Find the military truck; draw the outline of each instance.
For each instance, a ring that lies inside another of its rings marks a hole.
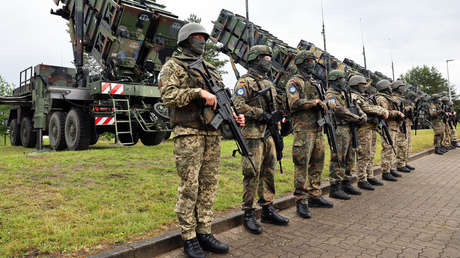
[[[158,78],[161,67],[176,49],[177,33],[184,23],[175,15],[165,10],[164,6],[149,0],[53,0],[59,9],[50,12],[57,15],[68,21],[74,56],[75,69],[42,64],[30,67],[21,72],[19,87],[13,91],[13,96],[0,98],[0,104],[10,104],[11,109],[8,121],[11,145],[41,148],[43,135],[48,135],[52,150],[82,150],[97,142],[99,135],[104,132],[111,132],[115,134],[116,141],[124,145],[134,145],[140,140],[145,145],[157,145],[170,136],[169,120],[167,107],[161,103]],[[88,57],[94,58],[101,68],[101,73],[92,74],[84,67]]]

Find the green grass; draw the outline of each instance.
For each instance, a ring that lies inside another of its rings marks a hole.
[[[114,244],[137,240],[161,234],[175,227],[175,218],[174,208],[178,178],[175,171],[172,140],[158,146],[149,148],[140,144],[133,147],[119,147],[106,142],[99,143],[87,151],[71,152],[53,152],[37,154],[30,154],[35,150],[20,147],[0,146],[0,257],[9,256],[21,256],[31,254],[70,255],[84,255]],[[233,141],[225,141],[222,146],[222,158],[219,183],[219,189],[215,209],[220,212],[239,207],[242,193],[241,157],[233,158],[231,154],[235,146]],[[276,173],[276,182],[278,196],[292,192],[293,167],[291,156],[292,137],[286,137],[283,165],[284,174]],[[417,136],[413,138],[413,153],[431,147],[433,139],[432,130],[419,130]],[[329,152],[327,148],[324,178],[328,175]],[[378,155],[381,149],[378,143]]]

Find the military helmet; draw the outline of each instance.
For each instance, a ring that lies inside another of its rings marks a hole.
[[[450,101],[448,100],[450,99],[446,96],[442,96],[441,99],[441,101],[446,102]]]
[[[397,80],[391,84],[393,90],[395,90],[399,88],[401,86],[406,86],[405,82],[401,80]]]
[[[354,75],[350,77],[349,81],[349,85],[352,86],[357,86],[362,83],[367,84],[367,82],[365,78],[366,77],[364,77],[360,75]]]
[[[195,23],[190,23],[186,24],[179,30],[178,35],[178,39],[177,43],[180,47],[181,45],[181,44],[193,34],[204,34],[206,38],[206,41],[209,37],[209,35],[206,30],[201,24]]]
[[[248,57],[248,62],[255,60],[258,56],[263,55],[273,56],[272,55],[272,49],[269,47],[265,45],[254,45],[256,46],[252,46],[249,50]]]
[[[376,89],[380,92],[386,90],[391,86],[391,82],[388,80],[385,79],[378,81],[375,87],[376,87]]]
[[[437,93],[436,94],[432,94],[431,99],[434,100],[439,99],[443,96],[441,94]]]
[[[344,72],[340,70],[331,70],[333,71],[329,72],[328,77],[328,81],[333,81],[337,80],[341,78],[345,78],[346,77]]]
[[[295,57],[294,62],[297,65],[302,64],[305,60],[309,59],[313,59],[316,60],[316,57],[312,51],[310,51],[302,50],[298,52]]]

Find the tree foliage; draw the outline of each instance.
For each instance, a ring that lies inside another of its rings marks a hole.
[[[208,41],[206,45],[206,49],[203,55],[205,60],[215,66],[219,74],[225,74],[228,72],[222,69],[228,61],[228,60],[219,59],[219,52],[215,43],[209,40]],[[192,22],[197,23],[201,23],[201,18],[194,14],[190,14],[190,16],[184,21],[187,23]]]
[[[5,105],[0,105],[0,135],[2,135],[6,134],[7,130],[7,125],[3,122],[8,118],[9,112],[9,106]],[[13,87],[10,83],[6,82],[0,75],[0,96],[10,96],[12,95]]]
[[[400,77],[405,81],[415,86],[419,89],[431,95],[435,93],[447,93],[448,89],[447,81],[442,75],[436,68],[432,66],[431,68],[426,65],[418,66],[411,69]]]

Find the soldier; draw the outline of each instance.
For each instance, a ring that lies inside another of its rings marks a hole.
[[[358,187],[367,190],[375,190],[374,185],[382,185],[383,183],[374,177],[372,169],[373,160],[374,156],[372,155],[373,133],[375,133],[377,129],[378,117],[382,119],[387,119],[389,114],[387,110],[380,106],[373,104],[366,91],[368,87],[366,79],[360,75],[355,75],[350,78],[349,83],[351,90],[351,94],[352,98],[356,103],[366,114],[368,118],[367,123],[360,127],[358,134],[357,165],[356,163],[358,178]]]
[[[272,52],[268,46],[260,45],[250,47],[248,55],[249,68],[248,73],[240,78],[236,84],[233,99],[238,112],[244,114],[247,119],[247,123],[242,132],[248,143],[256,169],[255,171],[246,157],[242,157],[243,182],[244,187],[242,208],[244,212],[244,226],[250,233],[259,234],[262,232],[262,227],[256,220],[256,216],[254,202],[257,194],[259,198],[258,202],[262,207],[261,222],[279,225],[287,225],[289,220],[278,214],[274,208],[273,204],[275,193],[274,171],[276,164],[276,151],[274,142],[267,128],[267,123],[271,121],[272,116],[271,112],[277,109],[276,100],[276,90],[272,82],[267,79],[267,75],[271,70],[272,64],[271,60]]]
[[[334,111],[337,121],[337,128],[336,132],[338,149],[337,154],[333,153],[331,155],[330,170],[330,183],[331,181],[330,197],[340,199],[347,200],[351,198],[349,194],[356,195],[362,194],[359,190],[353,187],[350,181],[349,175],[346,174],[346,170],[350,170],[353,166],[352,134],[350,124],[353,123],[365,124],[367,119],[366,115],[361,110],[359,114],[353,114],[349,109],[346,98],[349,91],[345,78],[345,74],[339,70],[332,70],[328,76],[329,86],[330,86],[326,94],[327,104]]]
[[[397,171],[408,173],[413,169],[406,167],[408,160],[409,144],[409,140],[411,136],[411,128],[412,122],[409,115],[413,110],[413,105],[407,105],[408,101],[405,96],[405,83],[401,80],[397,80],[392,83],[393,100],[400,106],[400,111],[405,114],[404,123],[400,122],[400,126],[404,126],[405,127],[400,129],[396,135],[395,143],[396,147],[396,163]]]
[[[457,140],[457,132],[456,128],[457,124],[456,113],[454,110],[453,102],[451,101],[449,101],[449,108],[452,112],[453,120],[453,127],[451,131],[451,137],[452,143],[451,141],[452,146],[456,148],[460,148],[460,145],[458,145]]]
[[[366,165],[367,171],[366,173],[368,180],[369,183],[375,186],[384,186],[383,182],[379,180],[375,177],[373,169],[374,159],[376,154],[377,144],[377,130],[371,130],[371,141],[370,158],[368,162],[370,162]],[[368,90],[370,97],[374,97],[377,93],[377,89],[373,86],[368,86]]]
[[[452,135],[453,125],[451,120],[453,115],[450,109],[449,104],[449,99],[447,96],[443,96],[441,99],[444,112],[444,118],[443,120],[445,125],[444,126],[444,137],[442,143],[442,144],[446,149],[451,150],[457,148],[452,145]]]
[[[439,94],[433,94],[431,100],[432,101],[431,105],[429,109],[429,115],[434,133],[434,138],[435,154],[442,155],[448,151],[442,146],[442,142],[444,131],[445,131],[442,116],[443,113],[441,99],[441,95]]]
[[[388,125],[390,132],[391,138],[395,141],[397,132],[399,131],[399,120],[404,118],[404,114],[398,110],[397,103],[393,100],[391,96],[392,92],[391,83],[387,80],[380,80],[376,85],[376,87],[379,92],[376,96],[377,103],[381,106],[389,111]],[[398,181],[395,177],[400,176],[395,170],[396,167],[395,162],[395,154],[393,149],[387,142],[383,140],[381,141],[382,147],[381,157],[382,177],[383,180],[392,181]]]
[[[202,57],[205,47],[205,42],[210,37],[202,25],[194,23],[189,23],[180,29],[178,35],[178,45],[183,48],[182,53],[176,54],[164,65],[160,74],[160,80],[162,100],[169,107],[170,113],[170,120],[174,135],[174,150],[177,172],[180,178],[177,201],[175,208],[184,245],[184,251],[190,257],[204,257],[203,249],[218,253],[226,253],[229,249],[228,245],[217,240],[211,233],[211,223],[213,219],[212,207],[214,202],[218,185],[218,172],[220,157],[220,147],[221,137],[219,131],[212,130],[208,127],[203,114],[213,113],[217,103],[216,96],[206,90],[204,79],[200,74],[189,69],[188,65]],[[222,80],[214,67],[210,64],[205,62],[211,76],[223,87]],[[244,116],[237,116],[236,119],[240,126],[244,126]]]
[[[292,152],[295,167],[294,178],[294,194],[296,198],[296,202],[297,214],[303,218],[311,218],[311,214],[308,206],[315,207],[333,208],[333,203],[324,199],[321,195],[321,190],[320,186],[322,173],[324,165],[324,141],[323,126],[319,126],[317,122],[322,118],[321,110],[327,111],[327,107],[325,103],[321,101],[321,86],[312,77],[312,73],[316,63],[316,56],[310,51],[301,50],[297,54],[294,61],[297,68],[297,73],[286,83],[286,91],[289,107],[292,114],[294,135],[294,140]],[[308,182],[306,180],[308,174]]]

